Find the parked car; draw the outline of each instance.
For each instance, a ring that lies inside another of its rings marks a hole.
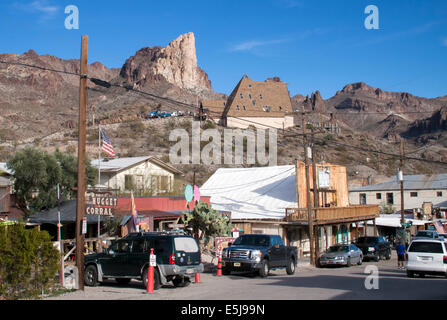
[[[267,277],[270,270],[275,269],[285,268],[288,275],[294,274],[298,260],[297,247],[285,246],[280,236],[276,235],[252,234],[245,234],[237,238],[230,247],[224,249],[222,255],[222,274],[227,275],[234,271],[249,271],[258,272],[261,277]]]
[[[170,115],[172,114],[164,111],[154,111],[149,113],[148,113],[146,117],[147,119],[152,118],[164,118],[172,116]]]
[[[440,233],[439,236],[441,238],[445,241],[447,241],[447,233]]]
[[[146,115],[146,119],[157,118],[158,118],[158,111],[152,111],[154,112],[150,112]]]
[[[160,112],[159,117],[162,118],[166,118],[171,116],[171,113],[165,111],[161,111],[163,112]]]
[[[416,233],[416,235],[412,238],[413,240],[420,239],[439,239],[439,235],[437,231],[433,230],[421,230]]]
[[[354,244],[362,251],[364,259],[374,259],[377,263],[381,259],[385,258],[387,260],[391,259],[392,251],[391,244],[387,241],[381,236],[368,236],[366,237],[359,237]]]
[[[358,247],[353,244],[348,245],[344,244],[338,244],[332,246],[324,253],[319,257],[318,264],[319,266],[336,265],[344,265],[348,267],[355,263],[361,265],[363,261],[363,253]]]
[[[129,283],[131,279],[135,279],[142,280],[145,288],[147,285],[150,248],[153,248],[156,256],[156,266],[154,272],[154,289],[158,289],[162,285],[164,285],[171,281],[176,286],[187,286],[190,282],[190,277],[198,273],[203,272],[204,268],[201,262],[201,252],[196,240],[192,237],[181,233],[157,232],[149,232],[145,233],[132,233],[121,239],[114,242],[105,252],[87,255],[84,260],[84,281],[87,286],[95,286],[100,283],[109,278],[114,278],[117,282],[122,284]]]
[[[418,239],[411,242],[407,251],[406,261],[407,276],[411,278],[417,273],[421,278],[427,274],[443,275],[447,278],[447,245],[445,241],[437,239]]]

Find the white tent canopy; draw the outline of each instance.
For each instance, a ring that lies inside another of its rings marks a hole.
[[[392,214],[388,215],[380,215],[380,217],[376,218],[376,226],[392,227],[399,228],[401,227],[401,216],[399,215]],[[405,222],[409,222],[411,221],[414,226],[418,226],[423,225],[430,222],[431,221],[425,220],[409,219],[405,218]],[[374,221],[368,221],[368,224],[372,225]]]
[[[232,214],[232,219],[281,219],[285,217],[285,208],[292,207],[297,207],[296,194],[296,185],[295,166],[289,165],[287,166],[257,167],[251,168],[222,168],[217,170],[205,183],[200,189],[202,195],[211,197],[211,203],[214,209],[222,211],[230,211]]]

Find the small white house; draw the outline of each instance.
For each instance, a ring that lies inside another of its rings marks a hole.
[[[92,166],[100,170],[100,185],[126,193],[132,191],[140,193],[155,195],[161,194],[173,191],[175,175],[182,175],[181,171],[155,157],[149,156],[141,157],[119,158],[109,160],[105,159],[92,161]]]
[[[447,174],[437,174],[433,175],[404,175],[404,209],[413,209],[422,208],[423,202],[430,202],[435,206],[447,200]],[[349,190],[349,199],[351,205],[362,204],[376,204],[384,208],[388,207],[395,211],[401,209],[401,201],[400,182],[395,178],[382,183],[364,186]]]

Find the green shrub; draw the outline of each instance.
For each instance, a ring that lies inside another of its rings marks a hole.
[[[0,296],[6,299],[11,299],[30,298],[38,296],[42,291],[49,288],[53,282],[59,266],[59,253],[51,241],[50,236],[47,231],[38,231],[37,228],[30,229],[26,229],[23,223],[7,226],[0,226]]]

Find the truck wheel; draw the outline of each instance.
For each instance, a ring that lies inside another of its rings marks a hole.
[[[374,260],[375,258],[375,262],[379,262],[381,258],[380,255],[380,253],[379,253],[375,256]]]
[[[388,251],[385,258],[387,259],[385,260],[390,260],[392,255],[391,250],[388,250]]]
[[[261,267],[259,271],[259,275],[262,277],[267,277],[269,273],[269,264],[267,259],[264,259],[262,262]]]
[[[154,268],[154,290],[158,290],[160,287],[161,286],[160,277],[157,269]],[[148,278],[148,267],[146,267],[143,271],[142,277],[144,288],[147,288]]]
[[[96,266],[92,265],[90,265],[85,269],[84,274],[84,283],[88,286],[94,286],[98,285],[98,275],[97,271]]]
[[[295,263],[293,258],[292,257],[289,261],[288,265],[286,269],[287,274],[289,275],[293,275],[295,272]]]
[[[229,268],[222,268],[222,274],[225,275],[230,275],[231,273],[231,269]]]

